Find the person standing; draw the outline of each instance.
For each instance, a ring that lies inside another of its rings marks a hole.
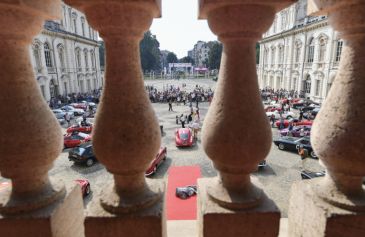
[[[181,124],[182,128],[185,128],[186,116],[185,118],[183,114],[181,114],[180,119]]]
[[[301,145],[300,146],[298,150],[298,154],[300,155],[302,163],[302,168],[301,166],[302,170],[304,170],[305,172],[306,168],[306,163],[308,156],[309,158],[308,151],[308,150],[303,147],[305,146]]]
[[[302,121],[303,117],[303,111],[304,110],[300,109],[299,117],[299,121]]]
[[[170,99],[168,103],[169,107],[169,111],[173,111],[172,104],[171,100]]]
[[[71,126],[71,121],[70,123],[71,117],[70,115],[67,111],[64,116],[64,117],[67,122],[68,126]]]

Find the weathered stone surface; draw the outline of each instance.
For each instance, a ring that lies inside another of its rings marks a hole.
[[[162,237],[166,236],[166,226],[164,204],[164,198],[161,199],[151,207],[139,210],[132,213],[120,214],[116,215],[106,211],[100,204],[100,194],[96,194],[89,204],[86,211],[85,226],[85,236],[90,237],[113,237],[118,236],[141,237],[149,236],[154,237]],[[159,185],[163,192],[165,188],[163,183],[150,180],[148,186]]]
[[[313,237],[346,236],[356,237],[365,236],[365,212],[356,212],[342,209],[332,205],[318,197],[317,193],[313,189],[313,182],[307,181],[303,181],[293,184],[291,192],[289,210],[288,216],[289,220],[289,236]]]
[[[205,189],[213,179],[210,178],[198,179],[198,220],[200,224],[199,236],[203,237],[228,237],[247,236],[274,237],[278,236],[279,232],[280,212],[275,203],[264,195],[259,206],[251,209],[245,209],[241,211],[237,210],[231,210],[223,208],[209,198]]]
[[[83,203],[80,186],[76,185],[69,190],[63,197],[53,204],[41,209],[31,212],[15,215],[0,215],[0,236],[13,237],[18,237],[22,236],[33,237],[84,237],[84,216]]]

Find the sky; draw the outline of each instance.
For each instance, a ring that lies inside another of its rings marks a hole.
[[[151,30],[152,34],[156,35],[157,39],[160,43],[160,50],[168,50],[173,52],[180,58],[187,56],[187,51],[193,49],[195,43],[200,40],[207,41],[217,40],[217,38],[210,30],[206,20],[198,20],[198,0],[162,0],[162,17],[153,20],[153,23],[150,30]]]

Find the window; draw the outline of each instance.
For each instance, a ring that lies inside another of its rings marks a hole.
[[[58,51],[60,63],[62,69],[65,68],[65,63],[64,50],[62,45],[61,44],[58,48]]]
[[[44,46],[45,58],[46,62],[46,66],[48,67],[52,67],[52,64],[51,51],[49,46],[48,43],[45,43]]]
[[[323,62],[325,61],[326,47],[327,46],[326,41],[323,37],[321,40],[320,38],[319,54],[319,62]]]
[[[283,64],[284,60],[284,46],[280,46],[279,49],[279,64]]]
[[[92,35],[90,34],[92,34],[90,25],[88,28],[89,30],[89,38],[92,39]]]
[[[38,69],[41,68],[41,59],[40,48],[38,44],[35,44],[33,47],[33,53],[35,60],[36,66]]]
[[[84,50],[84,57],[85,63],[85,67],[88,68],[88,51],[86,50]]]
[[[306,80],[304,82],[304,89],[305,93],[310,94],[311,90],[311,79],[309,75],[308,75]]]
[[[281,16],[281,29],[284,30],[285,30],[286,26],[286,22],[287,12],[283,12]]]
[[[272,48],[271,57],[271,63],[272,65],[275,64],[275,48]]]
[[[277,28],[277,18],[276,16],[273,24],[273,32],[275,35]]]
[[[81,53],[79,48],[77,48],[76,51],[76,64],[77,68],[81,68]]]
[[[82,34],[85,38],[85,20],[82,16],[81,21],[82,30]]]
[[[340,61],[342,52],[343,42],[344,41],[341,40],[337,41],[336,50],[336,54],[335,61],[338,62]]]
[[[295,62],[298,63],[299,63],[301,51],[301,49],[300,45],[297,45],[295,51]]]
[[[320,83],[321,81],[320,80],[316,80],[315,89],[315,96],[319,96],[320,94]]]
[[[74,13],[72,13],[72,19],[74,31],[75,34],[77,34],[77,15],[74,11]]]
[[[91,58],[92,68],[95,68],[95,56],[93,51],[90,51]]]
[[[315,47],[314,43],[314,39],[312,37],[310,41],[309,40],[308,50],[307,61],[308,63],[312,63],[314,58],[314,47]]]

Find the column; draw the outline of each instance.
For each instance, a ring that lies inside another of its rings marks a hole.
[[[0,171],[2,176],[11,180],[12,185],[0,193],[0,235],[9,237],[22,236],[34,237],[39,236],[84,236],[83,219],[83,206],[80,187],[78,186],[71,188],[67,191],[63,183],[48,176],[48,171],[53,167],[53,162],[61,153],[63,146],[63,136],[58,122],[43,98],[32,69],[29,51],[29,47],[34,36],[39,33],[43,26],[44,20],[59,18],[61,1],[37,0],[39,1],[0,1],[0,23],[1,31],[0,64],[2,68],[0,72],[0,111],[2,115],[0,119]]]
[[[94,196],[88,207],[85,225],[86,237],[101,236],[107,237],[112,236],[165,236],[164,215],[163,208],[164,186],[163,182],[156,180],[150,180],[146,183],[145,172],[156,155],[160,147],[161,138],[158,121],[145,91],[140,61],[139,43],[143,36],[144,32],[148,30],[154,17],[159,17],[161,8],[160,1],[143,0],[137,1],[113,1],[95,0],[91,1],[67,0],[65,2],[77,8],[85,13],[91,26],[98,31],[105,42],[106,52],[106,65],[105,82],[93,133],[93,141],[94,151],[99,160],[113,176],[114,180],[106,180],[99,194]]]
[[[365,114],[365,82],[364,78],[365,72],[364,62],[365,42],[365,5],[363,1],[352,0],[350,1],[318,0],[309,2],[309,6],[315,6],[322,10],[314,13],[320,15],[328,15],[331,26],[340,33],[345,42],[339,69],[330,92],[322,107],[314,123],[311,139],[313,147],[321,162],[325,165],[327,173],[325,177],[312,180],[308,182],[298,182],[292,186],[289,210],[289,236],[365,236],[365,193],[362,187],[362,181],[365,174],[365,161],[363,152],[365,135],[365,125],[363,121]]]
[[[223,44],[223,52],[220,72],[213,101],[205,119],[202,131],[202,142],[205,152],[213,162],[215,167],[220,172],[218,177],[198,180],[198,216],[200,235],[208,237],[223,236],[278,236],[280,213],[274,202],[267,197],[256,180],[251,180],[250,173],[257,170],[259,162],[265,159],[270,150],[272,139],[271,129],[263,108],[259,92],[256,70],[255,57],[255,44],[268,29],[274,20],[275,13],[295,1],[278,1],[267,3],[262,1],[254,5],[244,0],[210,1],[200,0],[200,18],[207,19],[211,29]]]

